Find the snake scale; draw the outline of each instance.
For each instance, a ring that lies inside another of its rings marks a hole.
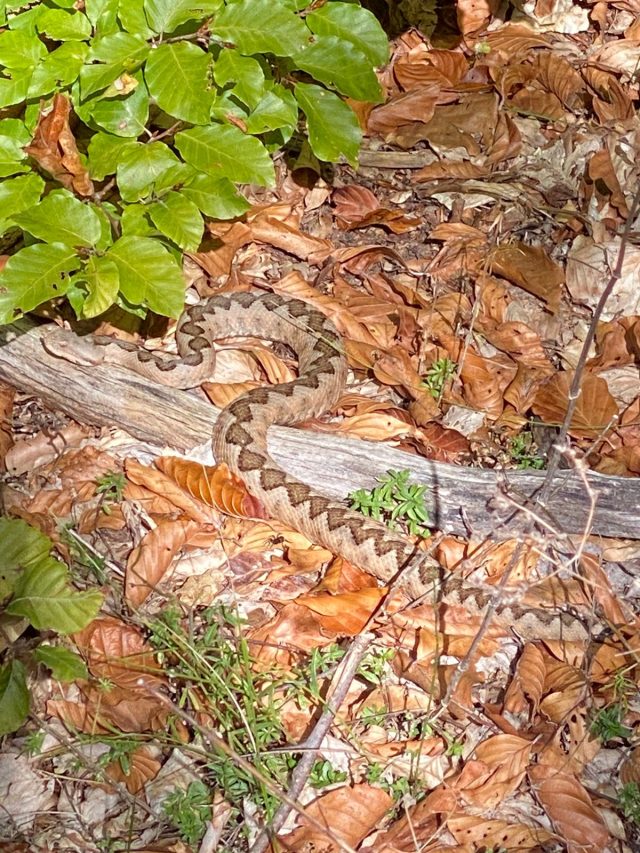
[[[249,491],[261,501],[269,514],[305,534],[310,539],[387,583],[397,578],[411,597],[430,596],[431,601],[464,606],[471,614],[483,613],[492,597],[489,591],[468,586],[456,577],[438,578],[441,571],[433,559],[417,560],[412,540],[323,496],[281,469],[267,451],[267,431],[272,424],[286,425],[319,416],[335,405],[346,383],[347,367],[340,336],[333,323],[319,311],[303,301],[268,293],[256,294],[243,292],[216,296],[185,310],[178,323],[176,336],[180,358],[163,356],[111,338],[82,339],[82,349],[76,347],[73,355],[65,353],[54,337],[44,344],[49,352],[76,362],[114,361],[153,381],[178,388],[196,387],[210,377],[215,363],[214,340],[247,335],[286,343],[298,356],[299,377],[293,381],[248,391],[231,402],[220,415],[213,429],[213,449],[216,460],[224,463],[244,481]],[[526,609],[514,603],[502,603],[497,616],[498,623],[512,627],[525,639],[563,639],[582,641],[589,636],[581,620],[569,612]]]

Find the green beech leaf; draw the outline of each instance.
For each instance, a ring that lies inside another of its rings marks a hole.
[[[46,59],[34,69],[30,82],[27,94],[28,99],[38,98],[51,93],[57,89],[70,85],[76,80],[81,69],[88,50],[88,45],[82,42],[66,42],[49,54]]]
[[[91,37],[91,24],[84,14],[80,12],[71,13],[60,9],[49,9],[38,17],[37,25],[39,32],[46,34],[50,38],[57,41],[86,40]]]
[[[157,236],[158,232],[151,222],[148,215],[148,205],[140,204],[129,204],[124,207],[120,222],[122,236]]]
[[[227,5],[216,15],[211,28],[212,35],[223,41],[233,43],[240,53],[247,55],[263,53],[271,53],[277,56],[291,56],[300,51],[301,46],[309,39],[309,32],[298,16],[279,0],[238,0]]]
[[[247,132],[257,134],[282,128],[294,130],[297,124],[298,116],[298,105],[292,92],[279,84],[271,84],[260,101],[245,121]]]
[[[102,228],[100,218],[90,204],[83,203],[67,190],[54,190],[40,202],[30,209],[13,217],[13,221],[35,237],[48,243],[62,243],[68,246],[81,247],[93,246],[100,240]]]
[[[149,97],[146,87],[140,80],[135,89],[125,96],[106,99],[100,99],[89,102],[89,114],[99,127],[110,133],[123,137],[138,137],[144,132],[149,112]]]
[[[85,13],[90,22],[95,29],[98,37],[108,34],[117,30],[117,15],[119,0],[85,0]]]
[[[171,149],[164,142],[153,142],[148,144],[139,143],[127,148],[122,154],[116,170],[118,184],[122,198],[129,202],[134,202],[149,195],[153,192],[172,186],[178,179],[182,165]]]
[[[53,297],[64,295],[69,282],[68,274],[81,267],[81,261],[73,249],[66,245],[58,243],[46,244],[40,243],[22,249],[9,258],[8,262],[0,274],[0,324],[10,323],[23,312],[29,311]]]
[[[31,139],[31,135],[21,120],[17,119],[2,119],[0,123],[0,177],[4,177],[29,170],[29,166],[27,162],[27,156],[24,150],[24,146],[28,145]],[[5,215],[0,210],[0,216]],[[0,79],[0,93],[2,82]]]
[[[119,239],[108,251],[105,256],[114,261],[118,268],[120,279],[120,291],[127,301],[133,305],[145,306],[163,316],[178,317],[184,306],[185,282],[180,268],[167,248],[157,240],[138,236],[127,236]]]
[[[314,43],[294,55],[293,60],[296,66],[327,85],[335,88],[344,95],[361,101],[380,102],[382,98],[382,92],[375,73],[365,55],[351,43],[333,36],[319,36]]]
[[[244,56],[236,50],[225,48],[220,53],[214,65],[213,74],[216,82],[221,88],[231,83],[231,88],[234,95],[245,104],[251,108],[256,107],[263,95],[265,83],[265,75],[258,61],[252,57]]]
[[[219,219],[231,219],[240,215],[250,208],[250,204],[246,199],[227,178],[216,178],[203,173],[197,173],[182,189],[182,195],[189,199],[207,216]]]
[[[78,592],[69,585],[67,567],[52,556],[24,569],[17,578],[13,597],[6,609],[7,614],[24,616],[38,630],[53,630],[66,635],[82,629],[95,617],[102,603],[103,597],[99,591]]]
[[[175,145],[185,161],[199,171],[218,177],[226,177],[238,183],[254,183],[264,186],[273,186],[275,178],[273,163],[268,153],[260,141],[243,133],[240,129],[232,126],[215,125],[208,127],[198,127],[176,134]]]
[[[8,30],[0,34],[0,65],[12,70],[33,69],[47,54],[46,47],[35,34],[19,30]]]
[[[100,62],[119,65],[122,69],[130,72],[135,70],[142,63],[149,53],[150,47],[142,36],[123,32],[115,32],[93,41],[87,58],[88,62]]]
[[[89,675],[86,665],[78,654],[62,647],[42,644],[35,651],[35,659],[50,669],[54,678],[62,682],[69,682],[88,679]]]
[[[336,95],[319,86],[300,83],[295,86],[295,96],[307,119],[310,146],[317,157],[321,160],[336,162],[343,155],[351,165],[355,167],[362,137],[362,133],[355,115],[351,109]]]
[[[14,215],[19,214],[37,204],[45,185],[44,180],[34,173],[12,178],[0,182],[0,215],[5,218],[0,221],[0,231],[4,232],[8,225],[7,221]]]
[[[350,42],[364,54],[372,66],[382,66],[388,61],[389,49],[387,37],[379,22],[373,13],[355,4],[342,2],[331,2],[305,15],[306,24],[314,34],[324,36],[336,36],[341,39]]]
[[[223,4],[223,0],[145,0],[144,5],[145,14],[150,25],[157,34],[171,32],[179,25],[191,20],[204,18],[215,14]]]
[[[47,558],[52,547],[52,542],[48,537],[22,520],[0,517],[0,600],[4,599],[13,592],[15,581],[20,567],[28,566]]]
[[[29,712],[30,704],[30,697],[26,682],[26,672],[23,664],[14,659],[0,669],[0,736],[16,731],[26,720]]]
[[[208,124],[214,93],[208,89],[208,75],[211,57],[198,46],[184,42],[161,45],[151,52],[145,66],[145,78],[150,95],[154,98],[160,108],[170,115],[193,124]]]
[[[185,251],[197,251],[203,236],[204,226],[202,216],[196,204],[179,192],[169,192],[163,198],[149,206],[149,216],[160,232]]]
[[[31,68],[17,70],[7,77],[0,77],[0,108],[16,104],[26,99],[33,73]]]
[[[88,319],[98,316],[104,312],[116,302],[120,284],[120,280],[118,268],[114,261],[105,256],[92,256],[84,269],[73,276],[72,282],[75,287],[82,283],[87,290],[81,302],[73,305],[76,315],[82,319]]]
[[[126,151],[137,147],[139,143],[134,140],[125,138],[102,132],[98,132],[91,137],[88,147],[88,164],[91,177],[101,182],[105,177],[116,173],[117,166]]]

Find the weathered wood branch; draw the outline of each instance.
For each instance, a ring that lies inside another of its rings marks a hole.
[[[288,428],[274,427],[269,434],[270,448],[277,461],[292,474],[329,496],[340,498],[359,487],[372,488],[377,477],[390,469],[410,469],[414,480],[429,486],[426,500],[433,525],[444,531],[467,534],[496,531],[502,523],[504,533],[514,530],[515,507],[538,491],[545,472],[497,471],[466,468],[430,461],[381,444]],[[39,397],[49,407],[61,410],[80,422],[98,425],[116,425],[139,439],[184,453],[207,446],[212,426],[219,411],[195,394],[150,383],[120,367],[109,364],[85,367],[48,355],[41,343],[42,330],[23,321],[0,330],[0,380]],[[532,510],[545,522],[562,533],[583,533],[589,522],[592,500],[595,500],[591,532],[608,537],[640,538],[640,479],[609,477],[590,472],[584,477],[573,471],[561,471],[557,476],[554,492],[546,506]]]

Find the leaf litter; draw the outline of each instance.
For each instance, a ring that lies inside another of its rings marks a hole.
[[[63,849],[96,849],[97,815],[115,838],[130,808],[148,844],[164,833],[163,850],[186,849],[159,808],[174,790],[205,780],[212,791],[206,821],[225,850],[251,849],[237,832],[244,825],[255,843],[270,793],[258,776],[272,770],[276,788],[286,788],[291,765],[268,763],[276,755],[294,758],[312,729],[349,638],[371,631],[371,650],[335,711],[332,736],[317,746],[325,768],[324,788],[312,773],[272,849],[411,851],[631,851],[640,818],[640,762],[635,742],[639,669],[635,556],[622,567],[604,561],[602,544],[593,538],[502,541],[435,536],[435,554],[444,567],[495,588],[508,571],[534,607],[598,609],[615,629],[586,647],[567,642],[515,642],[511,632],[451,606],[439,611],[428,600],[408,609],[400,594],[377,588],[369,576],[271,519],[228,471],[165,456],[154,466],[120,454],[108,437],[66,426],[63,444],[47,445],[37,424],[19,435],[1,431],[5,469],[23,474],[5,490],[6,509],[51,536],[60,554],[79,570],[99,566],[109,605],[88,627],[64,641],[86,661],[90,678],[66,684],[45,678],[34,695],[34,721],[7,745],[0,787],[5,810],[35,851],[53,844],[56,808],[78,809]],[[381,79],[388,97],[380,106],[354,104],[368,137],[360,171],[339,168],[331,185],[319,180],[313,190],[280,162],[278,193],[257,195],[243,220],[207,225],[214,247],[191,253],[187,268],[198,297],[260,285],[310,302],[335,322],[344,338],[353,380],[330,418],[305,426],[383,442],[439,461],[515,467],[514,443],[527,435],[528,461],[546,456],[541,426],[554,432],[566,416],[577,358],[594,308],[624,245],[624,259],[595,335],[569,427],[575,453],[593,470],[626,478],[640,475],[638,249],[622,236],[636,193],[638,25],[625,3],[581,9],[558,3],[526,10],[538,27],[494,22],[483,36],[472,35],[491,19],[487,4],[458,2],[457,17],[468,51],[434,45],[415,28],[402,33]],[[229,344],[226,375],[203,389],[219,407],[258,382],[291,378],[290,355],[254,341]],[[31,155],[81,196],[91,190],[61,101],[48,122],[58,122],[57,147],[37,138]],[[207,730],[247,751],[257,776],[218,772],[225,754],[207,751]],[[77,760],[56,802],[50,776],[38,773],[62,749]],[[123,493],[108,499],[95,485],[113,474],[123,476]],[[37,722],[47,734],[49,749],[26,761]],[[4,423],[14,407],[13,391],[2,388]],[[416,169],[400,167],[402,152],[416,155]],[[481,413],[479,418],[450,420],[457,410]],[[223,697],[236,705],[237,717],[222,713]],[[607,28],[609,42],[595,36],[596,25]],[[239,725],[249,740],[230,739]],[[102,761],[86,745],[104,746]],[[14,416],[24,427],[24,400]],[[215,672],[216,654],[229,670]],[[605,554],[625,545],[612,539]]]

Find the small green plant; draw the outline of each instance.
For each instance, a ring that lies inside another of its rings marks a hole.
[[[317,788],[320,788],[347,780],[347,773],[336,769],[328,760],[322,760],[316,762],[313,767],[309,777],[310,784]]]
[[[276,673],[260,671],[256,668],[247,642],[239,629],[241,622],[235,612],[221,606],[203,611],[200,626],[187,631],[177,610],[169,608],[150,624],[150,641],[167,668],[175,684],[180,706],[203,709],[212,719],[212,727],[234,752],[250,760],[257,771],[280,787],[286,787],[289,772],[297,761],[290,754],[280,749],[286,743],[279,709],[291,691],[291,685]],[[248,797],[261,806],[267,819],[273,816],[279,801],[253,773],[240,767],[222,751],[216,752],[206,761],[207,781],[213,789],[220,790],[239,813],[243,800]]]
[[[384,649],[380,648],[366,654],[363,658],[358,669],[358,675],[365,680],[375,685],[380,684],[387,670],[389,662],[395,657],[395,649]]]
[[[110,514],[110,504],[121,502],[126,484],[126,479],[123,473],[119,472],[109,472],[96,481],[96,493],[102,496],[102,509],[105,514]]]
[[[632,731],[627,727],[622,724],[622,720],[626,713],[626,707],[625,703],[617,702],[597,712],[591,723],[591,730],[593,734],[605,743],[616,738],[627,739],[632,735]]]
[[[454,376],[458,364],[446,357],[435,361],[427,371],[423,384],[429,391],[434,398],[438,399],[442,396],[446,382]]]
[[[194,845],[198,844],[202,839],[206,830],[207,822],[211,820],[212,814],[212,804],[211,793],[205,784],[199,781],[191,782],[186,790],[176,789],[164,800],[163,809],[165,814],[187,844]]]
[[[25,737],[23,745],[23,752],[29,756],[35,756],[41,753],[46,734],[42,729],[38,731],[32,732]]]
[[[81,630],[95,617],[102,603],[102,594],[97,591],[77,591],[69,584],[69,573],[66,565],[51,555],[53,544],[48,537],[20,520],[0,518],[0,604],[7,602],[4,610],[8,614],[24,618],[35,630],[46,630],[67,634]],[[0,735],[17,730],[24,723],[29,711],[30,703],[25,667],[19,660],[12,659],[0,667]],[[73,680],[87,673],[80,658],[69,650],[51,645],[43,645],[36,650],[35,657],[52,670],[54,676],[60,680]]]
[[[533,452],[534,440],[531,432],[525,430],[510,439],[508,449],[509,454],[512,460],[516,464],[519,469],[539,470],[544,468],[545,463],[543,458]]]
[[[380,485],[370,491],[362,489],[355,491],[349,496],[352,507],[365,515],[384,522],[392,528],[396,528],[397,522],[402,521],[412,535],[426,537],[430,535],[427,526],[429,522],[428,512],[423,498],[428,487],[409,483],[410,472],[408,470],[398,471],[391,470],[383,477],[378,479]]]
[[[630,820],[634,823],[640,825],[640,788],[637,782],[633,781],[624,785],[618,794],[618,806],[628,820]]]

